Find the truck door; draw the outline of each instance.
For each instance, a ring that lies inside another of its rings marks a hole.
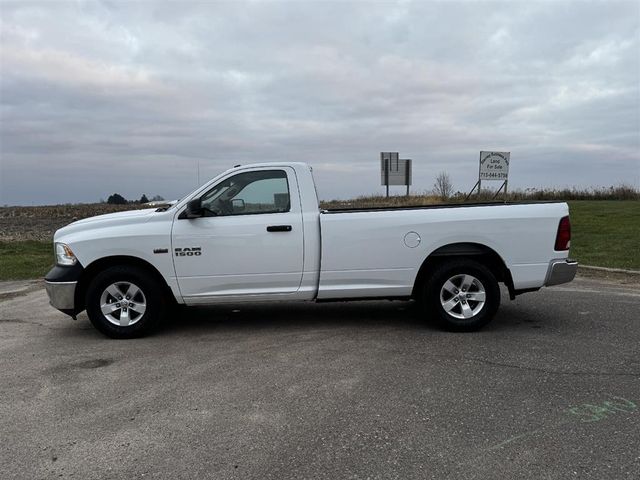
[[[254,169],[229,175],[216,184],[200,197],[204,216],[191,219],[176,217],[173,225],[172,238],[173,257],[177,278],[182,295],[187,303],[196,303],[217,297],[293,293],[299,289],[303,270],[303,244],[302,215],[295,172],[291,167],[276,167],[267,169]]]

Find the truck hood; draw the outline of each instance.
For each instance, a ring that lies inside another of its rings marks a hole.
[[[76,221],[56,231],[54,237],[54,241],[58,241],[62,237],[77,232],[106,227],[144,223],[152,217],[156,210],[154,207],[150,209],[134,210],[107,214],[90,217]]]

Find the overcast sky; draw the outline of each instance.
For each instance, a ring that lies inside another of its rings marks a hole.
[[[196,187],[198,163],[201,182],[238,163],[277,160],[305,161],[313,165],[321,198],[346,198],[363,193],[380,193],[379,151],[399,151],[402,158],[414,158],[414,191],[431,190],[437,172],[447,170],[457,190],[470,190],[477,178],[479,150],[511,151],[511,187],[640,185],[640,1],[623,2],[365,2],[150,2],[86,1],[1,2],[1,139],[0,204],[46,204],[96,201],[117,192],[128,198],[159,194],[168,199],[180,197]]]

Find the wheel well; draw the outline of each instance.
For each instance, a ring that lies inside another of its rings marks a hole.
[[[487,267],[493,274],[499,282],[502,282],[508,287],[511,296],[514,290],[512,277],[502,258],[491,248],[481,244],[473,243],[455,243],[443,246],[437,249],[428,256],[422,264],[415,281],[412,296],[417,297],[419,294],[419,290],[428,277],[429,273],[437,266],[452,259],[468,258],[480,263]]]
[[[98,274],[108,268],[115,266],[134,266],[143,269],[155,279],[164,291],[169,299],[175,301],[174,295],[163,276],[153,265],[146,261],[136,257],[128,256],[112,256],[99,259],[86,266],[78,282],[75,293],[76,314],[86,307],[85,302],[87,289],[92,279]]]

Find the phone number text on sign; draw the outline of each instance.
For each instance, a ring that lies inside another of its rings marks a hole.
[[[480,163],[479,180],[508,180],[508,175],[510,156],[510,152],[494,152],[480,151]]]

